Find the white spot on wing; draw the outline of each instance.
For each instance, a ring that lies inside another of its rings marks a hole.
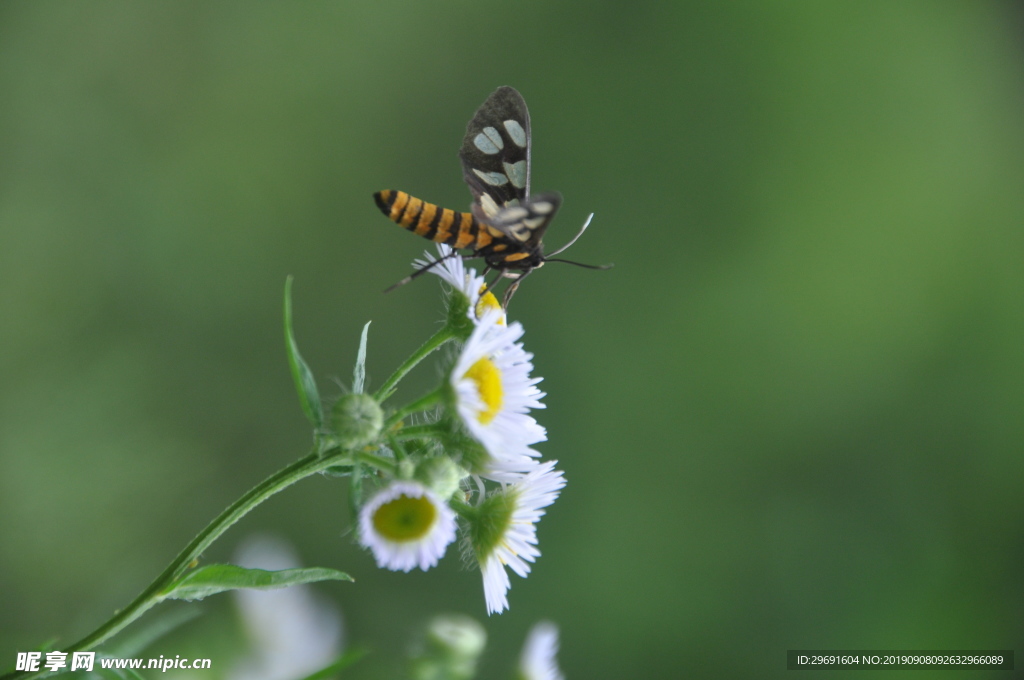
[[[525,131],[518,121],[512,119],[504,121],[503,125],[516,145],[525,149],[527,142],[527,140]]]
[[[531,202],[531,206],[535,212],[543,214],[547,214],[551,212],[553,206],[550,202],[544,201],[540,201],[532,203]]]
[[[486,154],[497,154],[501,147],[496,146],[491,139],[481,132],[474,137],[474,145],[481,151]]]
[[[480,206],[486,216],[492,217],[499,212],[499,208],[493,198],[487,194],[482,194],[479,199]]]
[[[501,211],[500,215],[496,216],[504,223],[513,222],[518,222],[529,215],[529,211],[525,208],[516,206],[517,207],[508,207]]]
[[[488,126],[483,129],[482,133],[499,149],[503,148],[504,143],[500,134],[494,127]]]
[[[509,179],[515,187],[522,189],[526,184],[526,160],[521,160],[512,164],[505,162],[503,165]]]
[[[504,174],[496,172],[483,172],[475,168],[472,170],[477,176],[485,182],[493,186],[501,186],[509,182],[508,178]]]

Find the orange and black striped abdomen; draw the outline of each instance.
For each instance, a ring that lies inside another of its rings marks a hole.
[[[479,251],[490,245],[496,238],[500,238],[504,235],[491,227],[481,224],[471,213],[455,211],[425,202],[404,192],[395,190],[384,190],[374,194],[375,201],[382,212],[405,229],[438,243],[443,243],[457,249],[468,248]]]

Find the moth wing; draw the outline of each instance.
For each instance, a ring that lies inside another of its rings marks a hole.
[[[505,208],[521,205],[529,195],[530,177],[530,121],[528,109],[521,95],[513,87],[503,86],[492,93],[479,108],[469,123],[459,154],[465,180],[475,199],[473,211],[478,218],[488,222]]]
[[[561,193],[549,192],[527,198],[519,205],[513,205],[502,209],[485,221],[514,241],[522,244],[526,247],[531,248],[539,244],[551,220],[559,208],[562,201]]]

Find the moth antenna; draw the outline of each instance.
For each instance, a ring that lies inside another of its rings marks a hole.
[[[578,262],[560,259],[545,258],[545,262],[557,262],[566,263],[585,268],[597,270],[607,270],[613,268],[615,264],[611,263],[600,265],[591,265]]]
[[[383,293],[387,293],[410,282],[422,274],[428,271],[445,260],[458,255],[457,251],[454,251],[440,258],[434,260],[429,264],[416,270],[415,272],[389,287]]]
[[[557,255],[563,252],[575,243],[587,229],[594,215],[595,214],[591,213],[580,230],[572,240],[560,248],[550,254],[553,256]]]

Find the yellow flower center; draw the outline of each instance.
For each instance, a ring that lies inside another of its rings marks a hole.
[[[491,360],[485,357],[479,360],[471,366],[464,376],[475,383],[479,394],[487,408],[477,415],[478,420],[485,425],[491,422],[500,410],[503,398],[501,376],[499,369]]]
[[[375,511],[373,518],[373,524],[378,533],[390,540],[398,542],[419,540],[427,534],[432,526],[437,515],[437,510],[432,502],[426,497],[411,497],[403,495],[382,505]]]
[[[474,311],[477,319],[482,319],[486,313],[491,310],[496,309],[504,311],[497,299],[490,291],[484,292],[486,289],[486,285],[479,288],[482,294],[477,303]],[[498,325],[505,325],[504,314],[498,320]]]

